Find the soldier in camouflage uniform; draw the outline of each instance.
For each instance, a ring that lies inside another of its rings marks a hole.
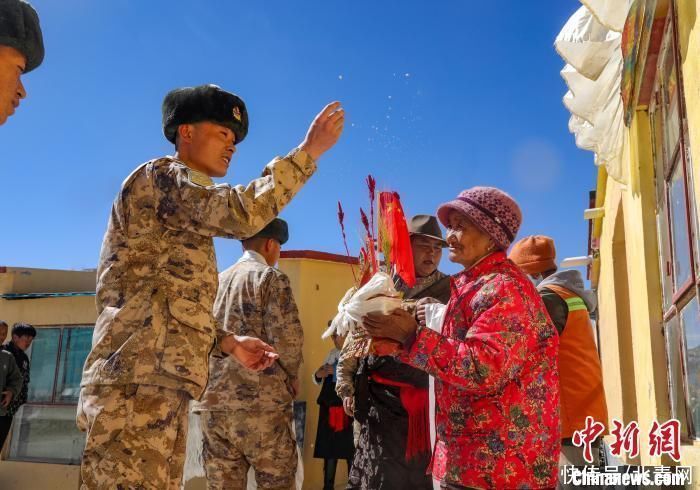
[[[276,219],[253,238],[243,241],[244,254],[237,263],[219,275],[219,290],[214,306],[214,314],[219,328],[232,334],[251,336],[262,339],[274,347],[280,358],[272,366],[259,373],[239,369],[233,359],[215,356],[210,359],[210,380],[201,401],[195,405],[194,411],[201,412],[204,439],[203,458],[209,489],[246,489],[248,468],[253,467],[258,488],[262,490],[288,490],[294,487],[297,459],[296,445],[292,429],[293,401],[298,391],[298,375],[302,360],[303,331],[288,277],[274,266],[278,261],[281,247],[288,239],[287,223],[280,219]]]
[[[330,104],[315,118],[303,143],[285,158],[277,158],[267,165],[262,177],[245,186],[214,185],[210,177],[225,175],[236,146],[247,134],[248,121],[245,105],[238,97],[212,85],[174,90],[166,96],[163,106],[164,135],[176,145],[177,155],[153,160],[138,167],[125,181],[115,201],[101,251],[97,282],[97,315],[92,348],[85,362],[76,423],[87,435],[81,470],[82,489],[179,489],[185,456],[188,401],[200,397],[207,383],[209,352],[234,355],[246,368],[263,369],[271,365],[276,357],[271,347],[257,338],[239,337],[215,328],[212,310],[218,282],[212,237],[247,238],[261,230],[291,199],[316,170],[315,161],[336,142],[342,130],[343,114],[337,103]]]

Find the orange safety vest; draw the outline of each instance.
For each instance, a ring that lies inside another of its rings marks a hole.
[[[601,365],[586,304],[580,297],[563,287],[548,284],[544,287],[559,295],[567,304],[568,310],[567,321],[559,340],[560,404],[561,438],[571,438],[574,432],[584,428],[587,415],[596,421],[605,425],[606,429],[603,435],[608,432],[608,415],[602,376]]]

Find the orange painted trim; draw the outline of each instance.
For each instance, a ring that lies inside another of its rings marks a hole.
[[[358,265],[360,261],[355,257],[349,257],[345,255],[336,254],[311,250],[287,250],[281,252],[280,259],[308,259],[342,263],[354,265]]]

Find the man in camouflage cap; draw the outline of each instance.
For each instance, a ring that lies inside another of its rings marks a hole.
[[[316,160],[336,143],[343,129],[344,115],[337,102],[327,105],[313,121],[302,144],[284,158],[276,158],[266,166],[262,176],[246,186],[215,185],[211,177],[225,175],[237,144],[244,138],[248,130],[246,107],[238,97],[212,85],[175,90],[166,96],[163,106],[164,134],[176,147],[176,154],[143,163],[125,180],[113,205],[97,272],[97,318],[92,347],[84,365],[77,419],[78,427],[88,432],[81,470],[83,489],[146,488],[179,489],[184,464],[188,401],[200,398],[208,381],[209,353],[233,355],[243,366],[258,370],[268,368],[277,357],[272,348],[258,338],[240,337],[216,328],[212,310],[219,284],[212,236],[244,239],[255,235],[280,212],[316,170]]]
[[[193,409],[201,414],[204,441],[203,460],[209,489],[242,489],[247,487],[247,474],[250,466],[254,468],[257,487],[261,490],[286,490],[294,488],[297,465],[297,451],[292,429],[293,401],[299,390],[298,374],[302,361],[303,331],[288,277],[275,267],[280,255],[280,250],[289,237],[286,221],[275,219],[257,235],[242,242],[244,253],[238,262],[220,274],[217,298],[214,304],[214,314],[219,328],[232,334],[251,336],[262,339],[274,347],[280,357],[273,365],[259,373],[240,369],[230,358],[212,356],[210,360],[210,380],[201,401]]]
[[[4,124],[9,117],[13,115],[21,100],[26,97],[26,90],[21,80],[21,76],[33,70],[42,63],[44,56],[43,38],[37,13],[29,3],[19,0],[0,0],[0,125]]]

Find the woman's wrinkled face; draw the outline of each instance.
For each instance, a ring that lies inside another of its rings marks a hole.
[[[462,214],[456,211],[451,211],[448,217],[447,230],[448,257],[450,261],[460,264],[465,268],[471,267],[477,261],[495,248],[491,238],[470,222],[468,218]]]

